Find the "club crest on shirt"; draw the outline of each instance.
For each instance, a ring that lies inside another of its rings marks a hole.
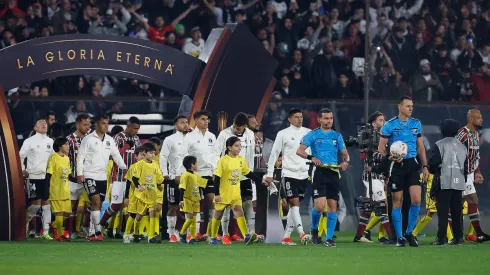
[[[106,146],[110,146],[110,141],[106,141]]]
[[[236,169],[232,171],[231,174],[233,177],[238,177],[240,174],[240,170]]]
[[[213,142],[213,141],[210,137],[208,140],[210,144]]]
[[[47,148],[49,151],[51,148],[51,147],[48,143]]]

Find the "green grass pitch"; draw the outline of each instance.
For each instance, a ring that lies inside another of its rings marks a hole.
[[[69,275],[75,274],[94,275],[98,274],[115,275],[129,274],[133,275],[146,274],[181,275],[222,274],[231,275],[240,274],[255,275],[264,274],[271,275],[280,274],[313,275],[334,274],[408,274],[415,275],[428,274],[432,275],[461,274],[490,274],[490,244],[476,244],[466,243],[461,246],[431,246],[432,236],[418,238],[422,242],[419,248],[387,246],[376,243],[370,244],[352,243],[353,233],[339,233],[336,249],[323,246],[301,246],[289,247],[278,245],[256,244],[247,247],[242,243],[234,243],[230,246],[210,246],[205,243],[190,245],[164,243],[160,244],[126,244],[113,240],[107,240],[102,243],[90,243],[82,239],[68,243],[58,243],[54,241],[30,240],[23,242],[0,243],[0,275],[18,274]]]

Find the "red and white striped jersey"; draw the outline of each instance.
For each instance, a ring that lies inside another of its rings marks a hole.
[[[66,137],[68,141],[69,147],[69,156],[71,168],[72,169],[71,174],[73,177],[77,177],[76,168],[76,161],[78,153],[78,150],[82,141],[83,137],[76,136],[76,132],[73,133]]]
[[[115,144],[123,158],[124,163],[126,163],[128,170],[135,161],[136,157],[134,154],[134,150],[141,145],[140,141],[138,136],[127,136],[124,132],[120,132],[113,137],[115,142]],[[125,181],[124,176],[125,178],[126,171],[118,167],[116,163],[114,163],[111,174],[111,182],[123,182]],[[131,145],[127,143],[132,143]]]
[[[478,132],[471,131],[468,127],[462,127],[458,132],[457,139],[467,148],[468,156],[467,154],[468,160],[468,168],[467,166],[468,173],[472,173],[479,168],[479,163],[480,158],[479,145],[479,136]]]

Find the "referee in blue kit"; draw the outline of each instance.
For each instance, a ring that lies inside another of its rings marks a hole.
[[[326,203],[328,204],[327,225],[327,236],[324,244],[329,247],[335,247],[336,243],[333,237],[337,220],[337,203],[339,199],[340,183],[340,169],[344,171],[347,169],[350,159],[341,135],[332,129],[333,123],[333,113],[328,109],[320,109],[318,120],[321,126],[305,135],[301,141],[296,154],[301,157],[312,161],[315,165],[312,181],[314,205],[312,212],[312,242],[318,245],[318,224]],[[338,165],[338,152],[341,151],[343,162]],[[309,146],[311,149],[311,155],[306,152]]]
[[[381,130],[381,138],[379,144],[378,150],[385,158],[389,152],[386,152],[386,146],[391,144],[396,141],[401,141],[405,143],[408,148],[406,157],[396,159],[390,156],[391,164],[389,178],[389,183],[391,187],[393,204],[392,215],[392,220],[397,238],[397,247],[404,247],[407,239],[411,247],[418,247],[418,240],[411,234],[416,225],[418,216],[420,211],[421,197],[422,192],[420,178],[420,169],[423,168],[423,181],[426,181],[429,174],[425,150],[422,137],[422,126],[420,121],[411,117],[413,109],[413,102],[410,97],[404,96],[399,99],[398,104],[399,114],[384,124]],[[402,216],[403,190],[408,189],[410,194],[411,206],[409,212],[408,223],[404,238],[402,231]],[[420,164],[417,160],[417,153],[421,162]]]

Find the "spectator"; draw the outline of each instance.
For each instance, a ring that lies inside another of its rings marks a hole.
[[[8,0],[7,3],[6,7],[4,9],[0,10],[0,19],[11,17],[25,17],[25,12],[18,8],[18,1],[16,0]]]
[[[190,55],[194,57],[199,57],[200,54],[204,47],[204,40],[200,37],[202,36],[199,27],[195,27],[191,29],[191,40],[186,42],[184,45],[183,50],[185,53]]]
[[[476,101],[481,102],[490,102],[490,93],[487,91],[490,91],[490,70],[488,66],[486,65],[482,65],[478,71],[472,74],[471,78],[474,86],[473,97]]]
[[[287,45],[288,50],[292,50],[295,49],[297,44],[298,40],[295,30],[293,30],[293,23],[291,18],[284,18],[282,26],[277,29],[277,34],[276,32],[277,38],[278,40]]]
[[[323,54],[316,56],[313,63],[311,71],[312,80],[317,97],[322,98],[326,98],[326,93],[334,88],[337,82],[337,71],[340,67],[341,59],[338,57],[334,56],[334,49],[333,44],[330,40],[324,44]]]
[[[165,44],[165,34],[168,32],[173,32],[178,23],[188,15],[192,10],[196,9],[200,5],[196,4],[191,4],[188,9],[181,14],[169,25],[165,26],[165,22],[163,16],[157,16],[155,20],[155,27],[149,25],[147,21],[143,19],[143,17],[134,11],[131,11],[132,15],[134,15],[140,22],[144,24],[144,28],[148,33],[150,40],[156,43]]]
[[[436,101],[440,99],[443,95],[444,90],[442,85],[439,79],[436,74],[431,72],[430,63],[427,59],[420,60],[420,69],[413,77],[411,81],[411,87],[414,100],[431,101]]]
[[[392,61],[394,67],[396,71],[407,77],[411,75],[416,69],[416,65],[417,60],[414,58],[415,54],[415,48],[412,42],[404,36],[406,30],[399,26],[395,26],[393,29],[393,33],[389,39],[389,40],[385,42],[385,48],[388,54]]]
[[[180,51],[182,48],[182,46],[177,43],[176,35],[173,33],[168,33],[166,37],[165,45],[173,48]],[[205,43],[203,42],[202,42],[203,44]]]
[[[283,108],[281,103],[276,101],[282,100],[282,95],[278,92],[274,92],[272,96],[272,100],[268,107],[268,108],[264,114],[262,121],[264,125],[264,135],[265,137],[273,140],[276,136],[278,132],[286,127],[287,117],[288,115],[285,109]]]
[[[54,16],[60,9],[58,6],[57,0],[48,0],[47,10],[48,20],[51,21]]]
[[[312,96],[310,92],[310,76],[308,68],[303,61],[302,52],[299,50],[294,50],[293,55],[293,62],[292,66],[288,69],[288,77],[291,83],[292,97],[299,98],[311,98]]]
[[[84,101],[77,101],[75,105],[76,106],[71,105],[65,113],[66,120],[66,124],[72,123],[75,122],[76,117],[80,114],[85,113],[89,114],[92,118],[94,116],[90,113],[89,113],[86,105]]]
[[[71,9],[71,4],[70,0],[62,0],[61,5],[61,9],[55,13],[51,19],[53,25],[56,33],[62,33],[64,30],[64,23],[68,21],[69,22],[76,22],[77,20],[77,14],[73,11]]]
[[[337,99],[354,99],[359,98],[358,89],[356,90],[355,84],[354,86],[349,78],[347,73],[341,71],[339,74],[338,81],[335,87],[328,98]]]
[[[451,60],[455,63],[457,63],[458,58],[464,49],[466,49],[467,41],[466,36],[463,34],[462,34],[458,36],[457,44],[456,48],[455,48],[451,51],[450,56]]]
[[[284,75],[280,78],[279,87],[274,93],[279,93],[281,96],[281,98],[290,98],[292,94],[292,92],[290,88],[290,81],[288,76],[286,75]]]
[[[109,35],[122,36],[127,32],[127,28],[125,24],[119,20],[112,10],[113,9],[108,9],[105,16],[101,15],[97,15],[97,20],[93,21],[88,31],[89,34],[102,35]]]

